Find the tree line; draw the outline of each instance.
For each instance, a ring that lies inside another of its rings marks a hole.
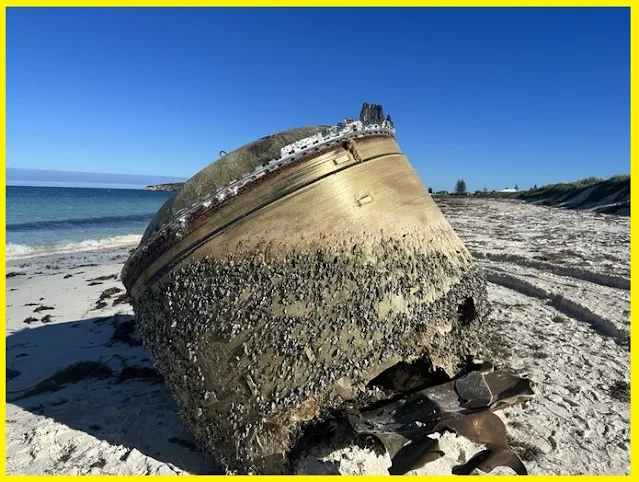
[[[467,186],[465,180],[460,178],[456,182],[454,189],[455,194],[463,195],[467,193]],[[520,190],[517,184],[515,184],[514,189],[518,191]],[[482,193],[489,193],[488,189],[484,188]],[[431,195],[433,192],[432,188],[428,188],[428,191]],[[530,189],[537,189],[537,185],[536,185]],[[476,194],[482,192],[480,191],[476,191]],[[495,193],[494,189],[492,192]]]

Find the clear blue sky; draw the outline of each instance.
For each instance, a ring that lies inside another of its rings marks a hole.
[[[521,187],[629,172],[629,9],[428,9],[66,9],[7,9],[7,167],[181,177],[188,178],[217,157],[220,150],[229,151],[264,135],[302,125],[337,122],[347,116],[357,116],[362,102],[381,103],[396,123],[398,142],[427,186],[451,191],[458,176],[466,179],[469,189]]]

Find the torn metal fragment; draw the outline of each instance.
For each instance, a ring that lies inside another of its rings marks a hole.
[[[392,470],[394,474],[406,473],[435,458],[439,451],[428,435],[448,428],[473,442],[486,445],[487,449],[464,465],[455,469],[457,473],[469,473],[476,468],[488,472],[499,466],[508,466],[520,475],[527,472],[518,456],[508,447],[505,427],[501,419],[492,412],[505,406],[529,399],[534,395],[530,380],[519,378],[502,371],[473,371],[455,380],[424,389],[369,410],[352,410],[347,417],[355,433],[374,435],[384,444],[393,462]]]

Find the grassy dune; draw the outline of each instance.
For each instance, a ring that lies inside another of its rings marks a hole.
[[[605,180],[592,177],[569,183],[552,184],[535,189],[504,195],[504,197],[523,200],[534,204],[563,207],[571,209],[586,209],[604,213],[624,215],[629,215],[630,209],[630,175],[617,175]]]

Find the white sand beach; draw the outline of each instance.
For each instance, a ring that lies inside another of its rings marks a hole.
[[[513,445],[531,474],[629,474],[629,370],[630,304],[629,217],[470,198],[435,198],[444,215],[485,269],[493,311],[489,321],[496,344],[503,347],[502,358],[493,362],[534,382],[535,399],[497,413],[505,422]],[[7,474],[224,474],[224,470],[200,451],[182,423],[176,405],[137,336],[131,309],[118,275],[133,245],[106,250],[10,261],[7,265],[6,347],[7,365],[6,462]],[[340,474],[386,474],[391,460],[364,449],[352,447],[335,451],[325,458],[338,462]],[[440,446],[446,455],[411,474],[450,474],[452,467],[467,460],[481,448],[449,432],[441,436]],[[300,473],[311,470],[310,465],[300,464]],[[507,468],[495,472],[511,473]]]

